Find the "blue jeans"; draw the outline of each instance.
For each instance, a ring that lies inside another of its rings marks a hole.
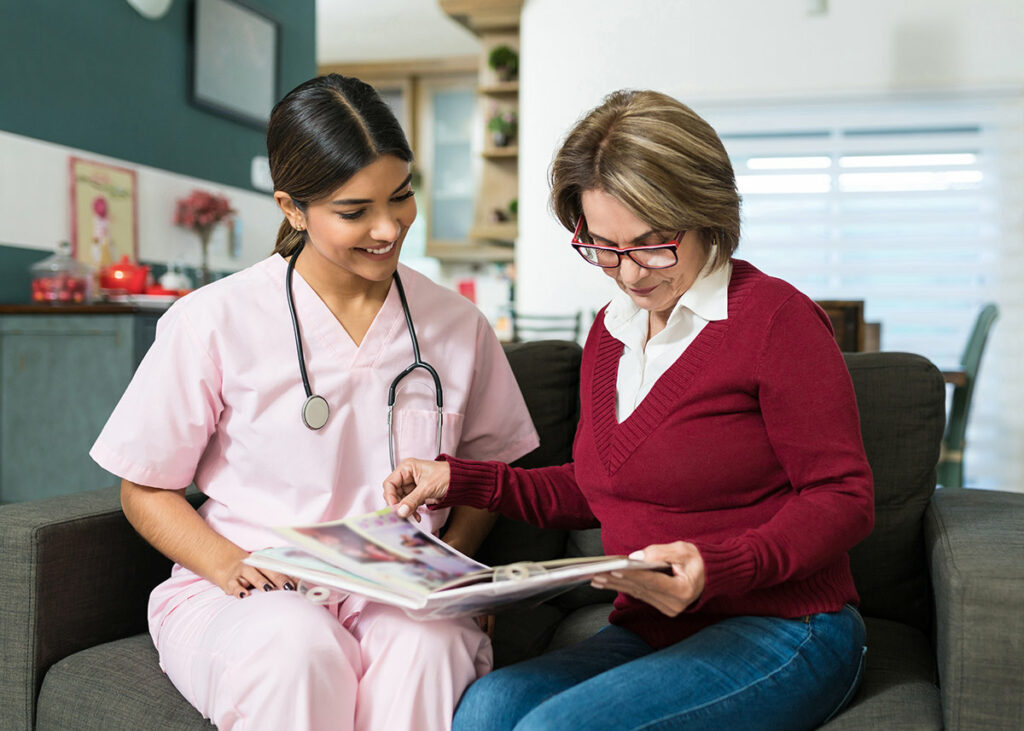
[[[579,644],[491,672],[469,687],[455,714],[453,731],[475,731],[560,729],[716,729],[809,729],[819,726],[844,707],[860,684],[865,652],[865,627],[857,609],[848,605],[840,611],[793,619],[748,616],[725,619],[674,645],[656,651],[632,631],[611,625]]]

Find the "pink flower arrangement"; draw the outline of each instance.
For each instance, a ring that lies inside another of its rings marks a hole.
[[[213,194],[200,190],[193,190],[189,196],[177,201],[174,218],[174,224],[202,233],[207,232],[216,224],[231,217],[235,213],[226,197]]]

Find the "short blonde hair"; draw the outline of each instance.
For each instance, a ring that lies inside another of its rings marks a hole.
[[[614,197],[641,220],[659,230],[696,230],[707,253],[717,244],[715,268],[726,263],[738,247],[740,232],[740,200],[730,159],[718,135],[706,121],[682,103],[660,92],[621,90],[608,95],[602,103],[576,123],[557,152],[550,170],[551,208],[565,229],[573,231],[582,212],[581,197],[585,190],[600,190]]]

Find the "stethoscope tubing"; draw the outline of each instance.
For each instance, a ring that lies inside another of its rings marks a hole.
[[[393,413],[396,400],[397,388],[403,379],[417,369],[424,369],[434,382],[437,422],[436,453],[440,455],[443,423],[443,390],[440,378],[435,368],[422,359],[413,321],[402,281],[397,270],[392,275],[396,286],[412,346],[414,361],[392,380],[388,392],[387,415],[389,458],[392,470],[396,467],[393,425]],[[301,338],[301,332],[294,302],[292,281],[296,261],[304,246],[304,240],[297,245],[290,258],[286,272],[286,291],[289,313],[295,341],[300,374],[306,398],[302,411],[302,421],[310,430],[318,430],[325,425],[329,415],[329,405],[323,397],[313,394],[309,381]]]

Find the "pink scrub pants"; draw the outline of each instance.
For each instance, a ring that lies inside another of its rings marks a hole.
[[[222,731],[229,729],[403,731],[449,730],[456,705],[467,686],[492,668],[492,653],[489,639],[471,619],[417,622],[399,609],[350,597],[340,604],[319,607],[293,591],[254,592],[243,600],[228,596],[212,583],[192,580],[187,597],[168,612],[151,615],[150,625],[163,670],[181,693]],[[154,599],[174,582],[173,578],[154,591]]]

